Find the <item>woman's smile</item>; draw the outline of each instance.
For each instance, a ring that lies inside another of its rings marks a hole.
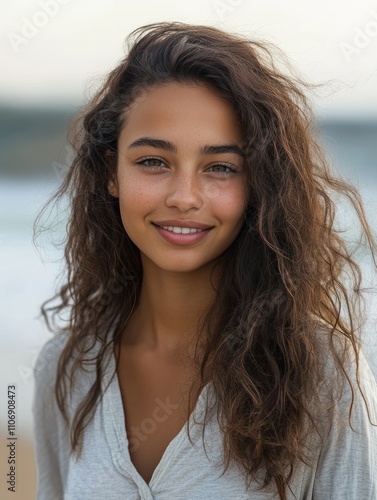
[[[145,91],[145,98],[130,110],[118,140],[118,160],[116,178],[109,183],[109,192],[119,198],[120,210],[123,225],[129,237],[140,250],[143,263],[147,259],[163,270],[187,272],[206,265],[218,258],[233,242],[242,228],[247,201],[246,181],[243,169],[242,133],[233,107],[206,84],[191,84],[166,83],[156,88]]]
[[[153,224],[157,231],[167,242],[180,245],[187,245],[199,242],[205,238],[211,230],[213,228],[205,229],[183,228],[179,227],[165,226],[161,226]]]

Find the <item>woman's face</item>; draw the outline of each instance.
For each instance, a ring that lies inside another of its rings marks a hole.
[[[118,159],[116,179],[109,184],[109,193],[119,198],[121,218],[126,232],[140,250],[143,265],[151,263],[167,271],[184,272],[193,271],[209,264],[222,254],[234,241],[243,224],[247,200],[246,180],[243,170],[244,157],[237,152],[237,146],[241,152],[242,134],[232,107],[213,90],[203,85],[192,85],[169,83],[145,92],[128,111],[126,123],[120,134],[118,145]],[[209,228],[197,234],[177,234],[178,227],[204,227]],[[161,228],[162,225],[170,226],[170,230]]]

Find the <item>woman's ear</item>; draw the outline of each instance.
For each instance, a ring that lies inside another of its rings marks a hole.
[[[119,189],[118,184],[116,178],[113,178],[109,180],[108,185],[108,191],[111,196],[118,198],[119,196]]]
[[[113,196],[118,198],[119,196],[119,189],[117,180],[116,176],[116,172],[112,171],[110,175],[110,179],[108,182],[108,186],[107,186],[109,194]],[[106,158],[110,160],[114,158],[114,153],[109,150],[107,150],[105,154]]]

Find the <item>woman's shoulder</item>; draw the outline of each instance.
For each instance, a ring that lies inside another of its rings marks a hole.
[[[63,383],[73,375],[74,383],[72,389],[72,405],[79,404],[81,396],[87,393],[96,378],[96,371],[97,359],[103,346],[102,342],[90,336],[83,341],[78,342],[76,338],[72,336],[69,330],[65,330],[55,335],[44,343],[37,356],[34,366],[34,379],[37,391],[41,391],[52,394],[54,392],[59,372],[61,377],[61,383]],[[102,373],[107,373],[111,359],[109,355],[111,351],[107,349],[106,353],[102,353]],[[61,356],[67,346],[68,351],[65,354],[64,364],[60,363]],[[68,350],[68,343],[70,343]]]
[[[54,381],[58,362],[60,355],[64,348],[69,337],[68,331],[63,331],[63,332],[56,334],[44,343],[37,356],[34,367],[34,376],[37,381],[42,378],[45,383],[50,383]]]
[[[377,498],[377,383],[363,351],[344,336],[339,335],[327,336],[324,332],[321,354],[323,363],[321,381],[317,388],[319,397],[316,402],[312,415],[315,421],[317,430],[310,444],[311,449],[316,457],[316,466],[307,475],[305,486],[314,488],[310,495],[316,498],[363,498],[367,499]]]
[[[342,368],[338,367],[334,368],[336,363],[333,356],[328,360],[326,372],[327,387],[329,391],[334,397],[334,404],[345,414],[351,418],[351,422],[356,422],[360,425],[364,425],[370,420],[377,424],[377,384],[376,379],[362,350],[359,347],[357,355],[352,347],[348,347],[345,354]],[[342,379],[341,383],[338,382],[339,377],[335,380],[339,384],[334,383],[334,374],[337,369]],[[330,384],[335,384],[332,386],[330,391]]]
[[[69,336],[69,332],[65,330],[54,335],[45,342],[42,346],[40,350],[37,358],[37,362],[42,363],[52,358],[56,357],[60,353],[67,341]]]
[[[318,427],[324,432],[323,436],[328,436],[332,433],[344,433],[344,438],[357,439],[353,431],[366,435],[373,435],[373,446],[377,452],[377,427],[373,426],[377,421],[377,382],[362,349],[359,344],[351,342],[346,336],[336,333],[330,334],[323,329],[321,335],[320,364],[318,365],[320,374],[313,403],[313,417],[317,417]]]

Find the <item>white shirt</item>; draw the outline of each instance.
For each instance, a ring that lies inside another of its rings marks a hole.
[[[273,484],[269,489],[258,490],[258,485],[253,482],[248,490],[245,477],[236,465],[231,465],[222,477],[221,456],[222,450],[220,430],[214,410],[205,429],[205,440],[207,456],[203,447],[201,419],[206,397],[211,397],[212,381],[204,388],[190,417],[190,433],[194,446],[189,442],[185,425],[167,447],[148,485],[142,478],[130,460],[123,407],[117,374],[110,380],[115,368],[115,358],[113,352],[109,354],[102,383],[104,394],[94,413],[94,417],[84,432],[83,451],[78,461],[69,456],[69,430],[65,424],[55,401],[54,388],[58,358],[68,335],[64,333],[50,339],[42,348],[34,368],[35,386],[33,405],[35,448],[37,472],[37,500],[252,500],[271,500],[275,493]],[[293,474],[287,499],[346,500],[377,500],[377,427],[371,426],[361,397],[356,397],[352,420],[356,433],[347,424],[350,393],[347,389],[337,407],[339,416],[347,423],[343,433],[341,424],[334,418],[329,435],[322,444],[315,435],[309,445],[314,455],[313,468],[300,463]],[[364,391],[369,403],[371,419],[377,424],[377,384],[364,357],[361,356],[361,373]],[[80,376],[76,376],[76,387],[68,409],[70,416],[89,389],[94,379],[94,367],[87,366],[85,371],[79,370]],[[154,426],[153,421],[147,421],[141,429],[145,436],[150,432],[158,432],[158,425]],[[169,401],[159,403],[161,413],[169,411]]]

